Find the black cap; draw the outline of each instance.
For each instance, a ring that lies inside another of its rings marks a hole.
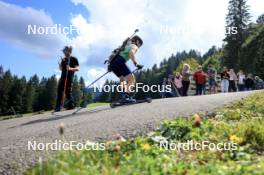
[[[137,35],[136,35],[131,39],[134,41],[139,41],[141,46],[143,45],[143,40]]]
[[[72,51],[72,46],[65,46],[63,50],[61,50],[65,53],[67,51]]]

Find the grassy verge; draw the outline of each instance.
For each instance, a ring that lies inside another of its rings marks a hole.
[[[26,172],[27,175],[34,174],[91,174],[95,175],[103,174],[107,175],[118,174],[156,174],[199,175],[203,174],[220,175],[247,175],[251,174],[264,175],[264,93],[260,93],[230,105],[227,107],[219,109],[214,113],[195,114],[189,118],[178,118],[172,121],[164,121],[158,129],[147,136],[126,140],[119,135],[116,136],[116,140],[105,142],[105,150],[98,150],[90,151],[86,150],[76,151],[59,151],[55,159],[51,157],[47,162],[40,164]],[[204,141],[215,144],[222,143],[235,146],[236,149],[223,150],[211,149],[207,148],[202,150],[179,150],[166,147],[160,148],[160,143],[185,143],[191,140],[194,143],[201,143]]]
[[[92,103],[88,105],[88,109],[94,109],[101,106],[109,105],[109,103],[98,102],[96,103]]]

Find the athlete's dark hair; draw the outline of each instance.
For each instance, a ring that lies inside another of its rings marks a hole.
[[[135,35],[131,40],[133,40],[131,41],[136,43],[136,41],[140,41],[139,42],[141,46],[143,45],[143,41],[139,36]]]
[[[63,50],[62,50],[64,54],[66,51],[72,51],[72,46],[65,46]]]

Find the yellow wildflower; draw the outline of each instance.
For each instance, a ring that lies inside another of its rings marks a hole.
[[[240,138],[235,135],[230,135],[229,139],[231,142],[238,143],[241,141],[241,138]]]
[[[142,148],[144,150],[149,150],[150,149],[150,145],[148,144],[144,144]]]
[[[112,141],[107,141],[106,144],[106,146],[112,145]]]

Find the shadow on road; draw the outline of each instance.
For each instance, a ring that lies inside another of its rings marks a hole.
[[[62,115],[56,114],[52,114],[51,113],[50,118],[40,119],[35,120],[25,123],[21,124],[17,126],[10,127],[9,129],[16,128],[16,127],[30,125],[38,123],[53,121],[58,120],[65,118],[77,116],[84,115],[82,114],[94,113],[102,111],[108,110],[111,108],[107,107],[102,108],[98,109],[97,109],[85,111],[82,111],[75,114],[70,113],[68,114]]]

